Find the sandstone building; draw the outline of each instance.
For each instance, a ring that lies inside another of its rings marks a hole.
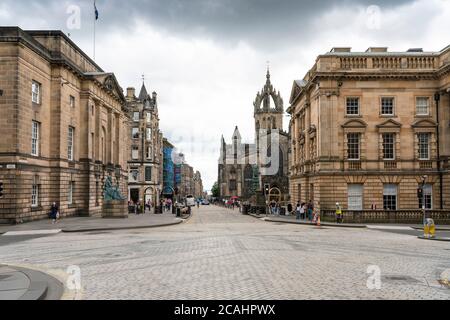
[[[242,138],[237,126],[234,131],[231,144],[227,144],[222,136],[218,171],[219,175],[218,180],[221,198],[230,198],[236,196],[244,200],[249,200],[256,204],[257,194],[262,192],[266,185],[270,191],[265,200],[274,200],[278,202],[289,201],[288,168],[288,135],[283,129],[283,119],[284,113],[283,100],[280,93],[276,91],[271,82],[271,76],[268,69],[266,77],[266,83],[260,92],[258,92],[254,103],[255,143],[251,144],[242,143]]]
[[[151,96],[148,93],[144,83],[143,84],[138,97],[135,97],[135,88],[128,88],[126,97],[129,115],[131,121],[129,135],[131,143],[128,161],[129,169],[129,178],[128,182],[129,196],[128,200],[134,203],[139,201],[147,203],[150,200],[154,205],[159,203],[160,197],[163,190],[163,139],[162,134],[159,128],[159,117],[158,110],[157,93],[153,92]]]
[[[102,212],[104,181],[109,175],[126,195],[128,148],[128,121],[125,98],[114,74],[105,72],[70,40],[66,35],[59,31],[24,31],[16,27],[0,27],[0,38],[0,117],[0,181],[4,183],[4,196],[0,200],[0,222],[11,223],[46,218],[52,202],[58,202],[62,216],[77,215],[92,215]]]
[[[420,49],[411,49],[406,52],[390,52],[385,48],[370,48],[365,52],[352,52],[350,48],[335,48],[330,52],[319,56],[312,68],[303,79],[294,81],[288,112],[292,117],[290,124],[291,147],[290,164],[290,191],[293,202],[313,200],[320,209],[327,210],[335,208],[335,202],[341,203],[346,210],[368,210],[373,208],[389,210],[416,209],[422,206],[417,195],[417,190],[425,175],[425,204],[428,209],[450,209],[450,176],[449,172],[450,142],[450,46],[439,52],[424,52]]]
[[[204,191],[202,179],[201,174],[198,170],[194,173],[193,180],[193,196],[198,199],[204,197]]]

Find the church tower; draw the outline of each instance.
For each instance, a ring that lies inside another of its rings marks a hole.
[[[270,70],[267,68],[266,83],[262,90],[258,92],[256,98],[254,102],[254,111],[255,129],[258,136],[260,129],[283,131],[283,100],[281,96],[279,91],[277,92],[271,83],[270,77]]]

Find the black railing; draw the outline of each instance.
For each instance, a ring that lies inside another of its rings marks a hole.
[[[372,223],[413,224],[423,224],[423,210],[398,210],[394,211],[372,210],[367,210],[357,211],[347,210],[343,211],[345,223]],[[436,224],[450,224],[450,210],[426,210],[426,218],[432,218]],[[323,222],[336,222],[336,215],[334,210],[321,210],[321,217]]]

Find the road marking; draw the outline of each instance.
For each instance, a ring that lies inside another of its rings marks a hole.
[[[383,230],[415,230],[415,229],[411,227],[399,226],[367,226],[368,229]]]
[[[2,236],[17,236],[36,235],[48,235],[60,233],[63,230],[59,229],[56,229],[52,230],[40,230],[20,231],[13,231],[7,232]]]

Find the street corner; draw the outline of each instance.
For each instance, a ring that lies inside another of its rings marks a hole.
[[[61,280],[61,277],[56,276],[47,270],[40,268],[22,265],[0,265],[0,300],[60,300],[64,293],[64,284]]]

